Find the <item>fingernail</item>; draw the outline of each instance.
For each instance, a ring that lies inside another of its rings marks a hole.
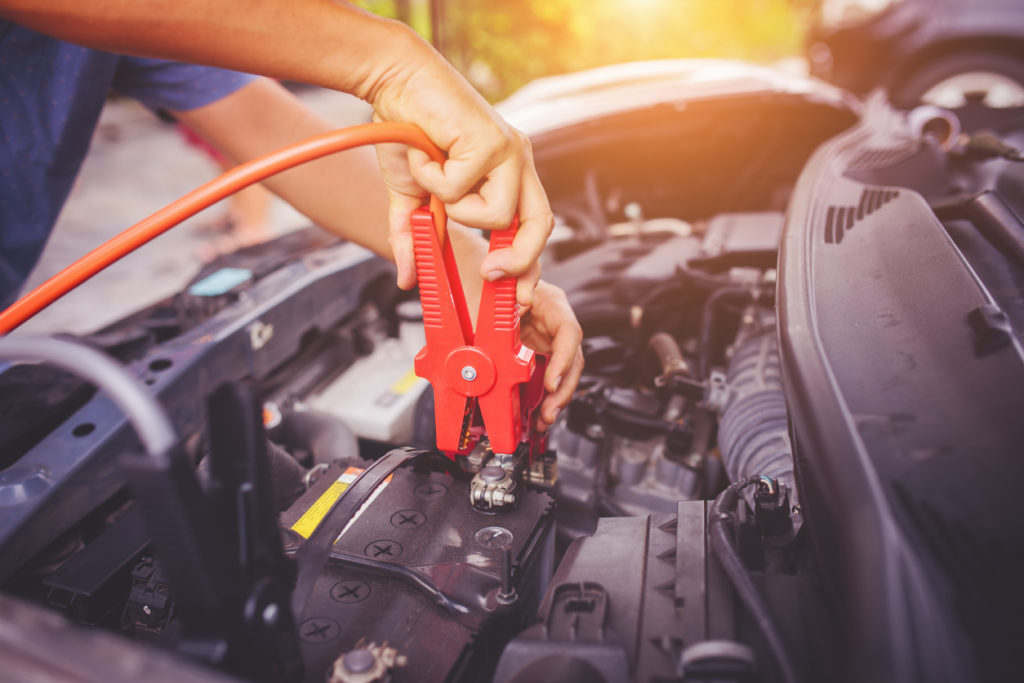
[[[492,282],[499,279],[506,277],[506,273],[501,270],[493,270],[488,272],[486,276],[487,280]]]
[[[551,393],[557,392],[558,389],[563,379],[563,375],[559,375],[554,379],[553,383],[553,387]]]
[[[553,410],[551,417],[551,423],[554,423],[557,419],[561,411],[560,407]]]

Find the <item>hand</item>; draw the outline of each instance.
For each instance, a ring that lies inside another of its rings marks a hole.
[[[584,365],[583,355],[581,350],[582,330],[563,291],[550,283],[539,281],[536,286],[532,305],[521,317],[521,339],[525,345],[536,351],[550,355],[544,379],[545,389],[549,392],[540,406],[537,428],[544,431],[554,422],[560,412],[569,402],[578,384]]]
[[[378,159],[390,193],[389,239],[398,268],[398,286],[409,289],[416,283],[408,216],[425,202],[428,192],[442,199],[451,218],[468,226],[487,229],[504,229],[511,223],[514,212],[519,211],[520,230],[512,247],[490,253],[480,266],[480,276],[490,281],[508,275],[518,276],[517,299],[523,306],[529,306],[540,270],[535,265],[553,225],[553,217],[535,169],[528,139],[503,121],[485,101],[448,63],[424,43],[404,69],[390,75],[371,96],[376,120],[415,122],[448,156],[444,165],[433,162],[422,152],[397,145],[378,145]]]

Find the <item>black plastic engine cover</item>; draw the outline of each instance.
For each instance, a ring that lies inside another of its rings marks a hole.
[[[906,159],[920,148],[897,115],[877,105],[861,126],[820,148],[804,171],[792,203],[780,259],[779,300],[781,351],[804,515],[850,622],[855,680],[1000,680],[1019,634],[1024,541],[1020,535],[1018,506],[1024,444],[1024,349],[990,293],[921,195],[908,187],[868,185],[850,178],[868,156]],[[956,184],[949,178],[940,192]]]
[[[357,647],[385,644],[406,659],[404,665],[393,667],[390,681],[487,681],[501,648],[534,612],[553,570],[552,500],[546,493],[522,490],[514,509],[489,514],[475,509],[469,502],[468,483],[438,472],[418,472],[402,469],[372,498],[336,543],[327,566],[317,583],[305,614],[297,616],[308,681],[325,681],[336,659]],[[304,535],[328,511],[347,469],[350,480],[356,469],[335,463],[281,518],[282,526]],[[503,548],[510,549],[517,597],[513,604],[503,606],[495,597],[501,587]]]
[[[705,501],[680,501],[675,514],[601,519],[594,535],[577,539],[568,549],[541,604],[536,623],[513,640],[502,655],[495,678],[496,683],[522,683],[539,680],[562,683],[583,680],[608,683],[630,681],[645,682],[680,680],[679,661],[685,647],[705,640],[735,638],[732,600],[716,563],[712,560],[707,546]]]

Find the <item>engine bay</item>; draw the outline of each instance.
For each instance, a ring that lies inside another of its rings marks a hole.
[[[450,460],[435,453],[433,391],[411,368],[423,341],[423,311],[417,299],[396,289],[392,264],[312,228],[228,255],[205,267],[183,292],[77,341],[118,361],[155,397],[182,438],[167,458],[145,458],[129,420],[106,393],[73,374],[44,365],[10,365],[0,373],[0,655],[18,680],[32,678],[51,643],[69,654],[50,665],[60,675],[131,681],[150,651],[148,678],[344,681],[696,681],[932,680],[927,648],[912,648],[876,665],[857,661],[887,647],[862,639],[877,619],[851,570],[858,561],[868,576],[874,546],[846,542],[857,506],[842,494],[841,433],[814,413],[832,394],[800,384],[811,352],[799,346],[800,281],[811,267],[853,289],[843,262],[813,261],[828,247],[868,232],[851,225],[895,210],[902,198],[923,196],[917,209],[964,220],[948,196],[972,195],[996,184],[1003,196],[1020,198],[1019,170],[953,154],[879,102],[861,120],[846,102],[758,93],[611,116],[535,135],[536,163],[557,215],[543,276],[565,290],[583,328],[586,370],[572,402],[549,431],[548,451],[520,473],[516,489],[495,487],[508,502],[481,506],[473,488],[486,469],[484,455]],[[977,637],[948,657],[953,674],[978,668]],[[815,328],[840,335],[865,324],[852,313]],[[886,432],[907,402],[881,411],[873,426]],[[876,280],[918,268],[892,256]],[[826,187],[828,163],[843,180],[878,190]],[[869,374],[863,365],[846,363],[838,384]],[[987,447],[1009,458],[1020,446],[1009,437]],[[1013,326],[992,353],[1021,348]],[[842,154],[815,148],[836,135],[848,146]],[[1012,568],[1021,560],[1019,535],[1004,551]],[[812,233],[818,253],[794,251]],[[981,670],[998,676],[1004,670],[998,657]],[[874,438],[859,407],[860,438]],[[1002,125],[1009,141],[1021,127],[1016,119]],[[974,323],[976,337],[1000,327]],[[1020,262],[999,271],[1020,275]]]

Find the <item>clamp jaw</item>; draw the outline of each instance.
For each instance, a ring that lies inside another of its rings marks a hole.
[[[464,457],[478,472],[493,466],[503,467],[515,479],[546,447],[545,440],[532,429],[534,414],[543,395],[542,378],[546,360],[520,343],[520,310],[516,298],[516,279],[511,277],[483,283],[475,333],[449,239],[441,239],[431,211],[424,206],[413,213],[411,223],[418,280],[422,305],[426,344],[415,358],[415,373],[431,382],[434,390],[437,448],[453,459]],[[519,228],[517,218],[509,229],[491,232],[490,251],[510,246]],[[475,502],[511,499],[515,496],[480,496]],[[485,507],[502,506],[486,502]]]

